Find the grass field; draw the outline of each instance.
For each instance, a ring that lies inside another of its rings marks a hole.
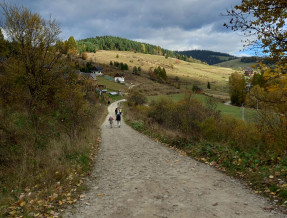
[[[117,83],[113,81],[106,79],[103,77],[97,77],[97,80],[98,84],[103,85],[105,85],[107,88],[108,89],[112,91],[126,91],[127,88],[128,87],[123,84]]]
[[[252,68],[252,66],[256,64],[255,62],[251,63],[245,63],[240,61],[240,58],[232,60],[219,63],[215,65],[212,66],[216,66],[221,67],[231,68],[235,70],[241,70],[245,68]]]
[[[89,59],[95,62],[104,64],[104,65],[109,67],[110,61],[115,62],[122,62],[128,64],[130,72],[131,72],[134,66],[141,67],[142,69],[142,76],[147,76],[148,72],[159,66],[164,67],[166,70],[168,77],[173,79],[177,76],[180,80],[182,82],[189,84],[188,87],[181,86],[184,88],[189,88],[194,84],[199,85],[205,88],[209,81],[213,89],[218,91],[227,92],[227,85],[228,79],[231,73],[234,72],[232,69],[213,66],[208,65],[197,62],[193,63],[177,60],[174,58],[165,58],[164,56],[154,55],[124,51],[104,51],[102,50],[95,53],[89,53]]]
[[[217,109],[220,110],[223,116],[227,116],[234,117],[240,119],[242,119],[242,109],[243,108],[230,105],[226,105],[222,103],[218,103],[217,105]],[[168,95],[150,96],[148,97],[148,101],[150,102],[153,100],[157,101],[161,98],[166,97],[171,99],[176,102],[185,98],[185,94],[181,93],[181,94]],[[253,109],[245,108],[244,111],[244,119],[248,122],[254,122],[255,119],[257,114],[257,111]],[[207,96],[198,94],[193,94],[192,96],[198,100],[204,103],[206,102]]]

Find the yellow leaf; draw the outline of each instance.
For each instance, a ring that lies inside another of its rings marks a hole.
[[[104,196],[104,194],[98,194],[99,198],[100,197]]]
[[[21,208],[22,207],[27,203],[24,201],[20,203]]]
[[[59,205],[62,205],[63,203],[63,202],[59,200]]]
[[[16,213],[16,211],[14,210],[8,213],[11,215],[17,214]]]

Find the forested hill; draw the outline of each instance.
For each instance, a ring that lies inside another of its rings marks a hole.
[[[217,52],[206,50],[191,50],[187,51],[179,51],[178,53],[185,56],[194,58],[206,63],[210,65],[212,65],[227,61],[232,60],[237,58],[237,57],[229,55],[229,54]]]
[[[84,39],[77,41],[78,51],[82,52],[85,51],[91,52],[95,52],[98,50],[110,50],[129,51],[140,52],[150,54],[163,55],[167,57],[174,57],[178,58],[182,60],[187,60],[187,57],[176,52],[161,48],[160,46],[150,45],[152,44],[143,43],[123,38],[110,36],[96,36],[98,37]]]

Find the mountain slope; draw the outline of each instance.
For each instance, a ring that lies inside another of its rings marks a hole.
[[[157,55],[161,55],[169,57],[174,57],[179,59],[184,60],[186,57],[178,53],[162,48],[159,46],[149,44],[135,41],[119,37],[109,36],[98,36],[94,38],[90,38],[79,40],[77,42],[78,50],[81,52],[86,51],[91,52],[95,52],[99,50],[108,50],[129,51],[138,52]]]
[[[206,50],[190,50],[188,51],[179,51],[178,53],[185,56],[194,58],[206,63],[210,65],[212,65],[227,61],[232,60],[238,58],[230,55],[226,53],[217,52]]]

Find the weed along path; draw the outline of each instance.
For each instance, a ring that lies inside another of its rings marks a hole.
[[[114,128],[110,128],[107,117],[102,126],[102,141],[93,173],[87,182],[89,189],[84,198],[75,205],[67,209],[63,217],[111,217],[115,218],[140,217],[150,218],[155,217],[180,218],[201,217],[250,217],[254,218],[275,217],[286,217],[282,214],[278,213],[271,209],[273,207],[265,199],[252,193],[237,181],[204,164],[182,155],[175,151],[137,132],[128,126],[123,121],[121,128],[116,128],[114,122]],[[118,103],[114,103],[109,106],[109,115],[115,116],[114,111]]]

